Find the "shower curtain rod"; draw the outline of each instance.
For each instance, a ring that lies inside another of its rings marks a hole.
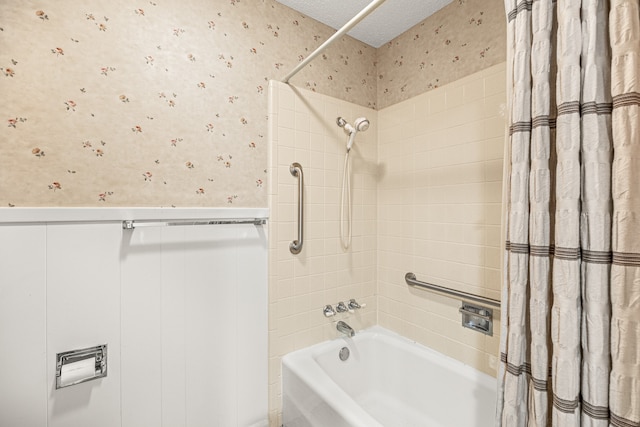
[[[312,53],[295,67],[281,82],[288,84],[290,79],[313,60],[337,39],[344,35],[346,33],[363,19],[384,3],[387,0],[374,0],[356,15]]]

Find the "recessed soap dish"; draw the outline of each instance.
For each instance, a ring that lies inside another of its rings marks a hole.
[[[463,302],[459,311],[462,315],[462,326],[482,333],[491,336],[493,335],[493,310],[482,306],[478,306]]]

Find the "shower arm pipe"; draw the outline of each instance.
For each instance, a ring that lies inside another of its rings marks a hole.
[[[374,0],[349,21],[306,58],[295,67],[281,82],[288,84],[290,79],[319,55],[330,45],[337,39],[341,37],[362,20],[385,2],[387,0]]]
[[[409,286],[418,287],[453,298],[484,304],[499,308],[501,305],[500,301],[486,297],[468,293],[445,287],[417,280],[416,275],[409,271],[405,276],[405,281]]]

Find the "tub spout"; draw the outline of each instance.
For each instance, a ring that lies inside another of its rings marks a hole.
[[[355,334],[355,333],[354,329],[349,326],[348,324],[343,321],[339,321],[336,326],[337,330],[343,333],[347,336],[352,338]]]

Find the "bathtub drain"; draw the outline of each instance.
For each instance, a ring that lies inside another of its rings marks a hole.
[[[350,354],[350,350],[346,347],[342,347],[339,353],[339,357],[341,361],[345,361],[349,358]]]

